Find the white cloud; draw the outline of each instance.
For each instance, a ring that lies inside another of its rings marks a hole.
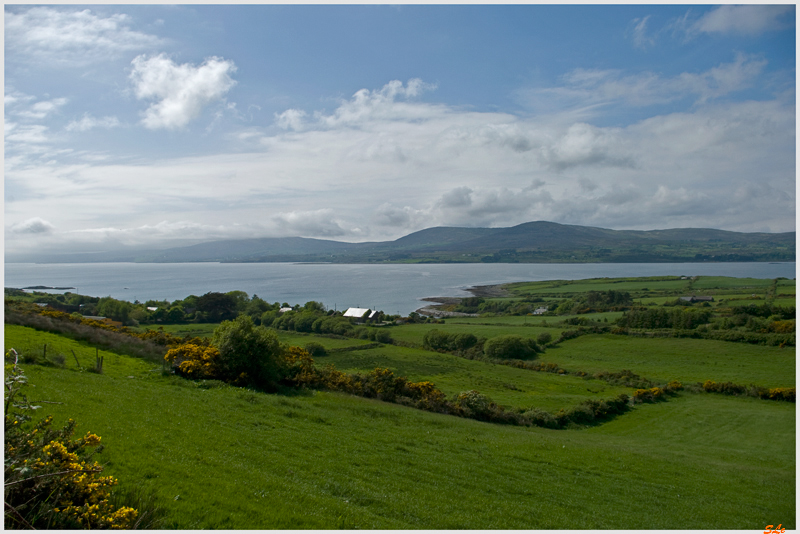
[[[398,99],[412,99],[427,91],[436,89],[435,85],[426,83],[418,79],[411,79],[405,86],[398,80],[391,81],[381,89],[372,91],[365,89],[360,90],[354,94],[351,100],[341,102],[339,107],[331,114],[327,115],[320,113],[315,115],[319,124],[331,128],[346,125],[353,126],[368,120],[380,120],[389,121],[393,120],[424,119],[430,117],[431,105],[415,105],[411,103],[400,103]]]
[[[757,35],[769,31],[781,30],[790,26],[794,16],[794,7],[790,5],[723,5],[705,14],[691,26],[690,32],[695,33],[699,32],[728,34]]]
[[[106,238],[146,244],[147,240],[210,239],[295,235],[353,240],[394,238],[422,228],[445,225],[508,226],[535,219],[616,228],[706,226],[745,231],[755,227],[787,232],[795,227],[795,100],[725,102],[711,98],[687,111],[662,114],[626,126],[606,127],[568,119],[472,111],[421,102],[384,101],[380,113],[355,113],[352,120],[326,123],[318,117],[343,117],[347,113],[306,114],[302,129],[268,134],[249,125],[237,136],[258,150],[149,161],[145,164],[99,163],[76,165],[24,165],[6,159],[6,189],[15,191],[16,200],[6,205],[7,225],[26,221],[32,213],[47,213],[63,242],[88,238],[87,228]],[[5,136],[20,135],[21,124],[11,125]],[[353,110],[357,96],[340,106]],[[759,185],[753,193],[754,176]]]
[[[271,219],[288,235],[305,236],[330,237],[337,237],[347,235],[348,232],[343,229],[335,219],[333,210],[325,208],[321,209],[309,211],[295,211],[278,214]]]
[[[303,129],[303,124],[304,120],[307,115],[303,110],[289,109],[280,114],[276,113],[275,117],[277,125],[282,129],[299,131]]]
[[[55,112],[67,102],[67,98],[58,98],[51,100],[38,102],[32,105],[29,110],[20,111],[18,114],[19,116],[31,119],[43,119],[52,113]]]
[[[10,122],[5,122],[5,135],[4,139],[7,144],[19,144],[23,145],[47,143],[51,140],[47,134],[49,129],[45,126],[39,125],[21,125]]]
[[[223,98],[236,82],[230,76],[237,70],[233,62],[216,57],[207,58],[201,65],[177,64],[164,54],[147,58],[144,54],[137,57],[132,61],[133,68],[129,78],[134,82],[136,98],[156,101],[145,111],[142,124],[149,129],[175,129],[184,127],[193,119],[197,118],[208,105]]]
[[[65,130],[70,131],[84,132],[96,128],[106,128],[104,129],[114,128],[120,126],[119,120],[113,116],[108,116],[100,118],[94,117],[87,113],[79,120],[70,122],[65,128]]]
[[[598,128],[585,123],[577,123],[570,126],[567,131],[551,144],[543,148],[542,157],[545,164],[556,170],[562,170],[582,165],[596,165],[623,167],[630,167],[634,165],[632,159],[624,154],[623,143],[619,135],[619,131],[611,128]]]
[[[649,15],[642,18],[637,18],[633,19],[631,32],[634,44],[635,47],[643,50],[650,46],[655,46],[655,38],[647,34],[647,24],[650,17]]]
[[[93,14],[89,9],[78,11],[48,7],[36,7],[25,10],[9,10],[7,5],[5,12],[5,46],[7,60],[9,52],[22,54],[37,61],[43,61],[65,65],[83,65],[92,62],[116,57],[125,52],[144,49],[162,44],[162,39],[130,29],[131,18],[124,14],[115,14],[108,17],[103,17]]]
[[[34,217],[13,225],[10,228],[11,232],[17,234],[47,234],[53,232],[54,226],[49,222],[38,217]]]
[[[561,108],[574,106],[603,105],[622,103],[632,106],[648,106],[656,104],[664,104],[689,97],[701,103],[710,99],[719,98],[753,86],[768,62],[753,55],[738,53],[733,62],[721,64],[701,73],[684,72],[676,76],[666,77],[648,71],[626,76],[621,70],[576,69],[565,75],[561,86],[530,91],[527,95],[537,107]]]

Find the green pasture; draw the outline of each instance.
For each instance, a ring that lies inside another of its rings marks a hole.
[[[454,324],[467,324],[497,326],[546,326],[548,318],[540,316],[525,315],[519,316],[493,316],[471,317],[453,317],[445,319],[445,324],[449,325]],[[437,328],[434,324],[430,328]],[[404,325],[404,327],[413,325]]]
[[[535,338],[543,332],[549,332],[555,338],[568,327],[540,327],[541,319],[537,318],[527,324],[519,323],[515,325],[510,323],[482,324],[478,322],[480,318],[475,318],[475,323],[468,319],[457,318],[448,320],[443,324],[410,324],[392,327],[389,331],[393,339],[422,347],[424,335],[429,331],[437,329],[452,334],[470,333],[476,336],[489,338],[501,335],[514,334],[529,338]],[[502,317],[506,319],[511,317]]]
[[[630,388],[611,386],[603,381],[545,372],[539,372],[502,365],[497,365],[424,350],[385,345],[374,349],[343,352],[316,359],[316,363],[321,366],[333,363],[339,370],[351,373],[371,371],[378,367],[391,369],[396,375],[405,376],[412,381],[430,380],[450,398],[464,391],[476,390],[503,406],[526,408],[537,407],[552,411],[569,408],[589,398],[612,398],[622,393],[633,394]]]
[[[219,325],[219,323],[195,323],[190,324],[160,325],[142,325],[134,330],[141,332],[147,330],[162,330],[170,334],[181,337],[211,337],[214,331]]]
[[[270,330],[276,333],[281,343],[302,347],[312,341],[319,343],[329,350],[368,345],[375,342],[371,341],[353,338],[343,338],[333,337],[288,331],[272,329]]]
[[[132,375],[140,377],[153,372],[160,372],[161,368],[159,364],[125,356],[107,350],[97,349],[84,341],[76,341],[66,337],[52,333],[39,331],[28,327],[5,324],[4,338],[6,350],[14,348],[22,358],[36,356],[37,362],[46,357],[48,361],[61,360],[65,368],[72,370],[89,369],[95,367],[97,355],[103,358],[103,372],[105,376],[114,379],[127,377]]]
[[[54,414],[57,425],[72,417],[78,421],[77,434],[91,431],[101,435],[106,448],[97,459],[124,485],[142,485],[153,490],[171,512],[163,528],[179,529],[563,529],[763,529],[765,525],[782,523],[787,529],[796,528],[795,417],[794,404],[699,394],[682,394],[663,403],[637,406],[632,412],[595,428],[560,431],[497,425],[426,412],[382,402],[333,393],[301,392],[292,396],[263,394],[231,387],[203,389],[191,381],[150,372],[134,378],[118,378],[110,369],[131,358],[122,355],[103,375],[30,365],[25,368],[37,398],[63,404],[46,404],[40,415]]]
[[[773,279],[741,278],[714,276],[703,276],[697,278],[693,283],[694,290],[709,289],[734,289],[738,290],[745,289],[763,292],[772,286],[774,282]]]
[[[647,292],[660,293],[658,292],[679,293],[688,288],[692,280],[679,277],[644,277],[640,278],[603,278],[571,281],[567,280],[536,282],[525,282],[508,284],[503,286],[507,291],[517,297],[559,294],[567,295],[591,291],[626,291],[632,293]]]
[[[582,370],[591,373],[606,371],[616,372],[627,369],[652,380],[659,382],[678,380],[684,383],[702,382],[709,380],[747,385],[751,383],[767,387],[795,387],[796,353],[794,346],[782,348],[702,339],[680,338],[650,338],[605,334],[601,335],[588,335],[564,342],[557,347],[548,349],[539,359],[546,362],[553,362],[570,371]]]

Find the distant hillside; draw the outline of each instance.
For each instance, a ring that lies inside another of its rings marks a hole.
[[[750,261],[795,261],[795,232],[777,233],[744,233],[710,229],[688,228],[644,231],[616,230],[537,221],[506,228],[480,228],[438,227],[422,230],[389,242],[353,243],[296,237],[216,241],[158,251],[119,252],[104,254],[72,254],[31,260],[45,262],[88,262],[111,261],[164,262],[322,262],[345,263],[404,262],[448,263],[457,262],[518,262],[541,263],[564,262],[643,262]]]

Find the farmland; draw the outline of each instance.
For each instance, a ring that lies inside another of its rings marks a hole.
[[[96,432],[107,446],[100,456],[109,474],[153,493],[168,511],[161,528],[296,529],[302,528],[393,529],[761,529],[770,524],[796,528],[795,403],[746,396],[708,393],[698,384],[708,380],[770,388],[795,388],[795,351],[793,343],[772,344],[777,324],[786,329],[784,317],[734,321],[733,302],[794,306],[794,280],[694,279],[630,280],[516,284],[504,287],[507,296],[491,300],[509,305],[556,303],[567,313],[539,316],[492,313],[434,321],[423,319],[392,326],[365,325],[360,338],[283,329],[274,330],[282,344],[304,346],[313,340],[327,350],[314,364],[353,374],[384,368],[414,381],[431,380],[448,398],[475,389],[509,411],[536,408],[556,413],[588,400],[633,395],[636,388],[602,378],[602,374],[628,370],[658,386],[678,380],[684,387],[660,401],[636,403],[629,411],[606,420],[558,429],[490,423],[337,392],[302,388],[269,393],[229,385],[217,380],[191,380],[163,371],[163,364],[20,324],[5,324],[5,347],[19,351],[36,399],[60,403],[44,405],[57,421],[78,420],[78,433]],[[671,329],[622,329],[614,323],[631,309],[587,310],[579,297],[589,292],[624,291],[639,305],[656,298],[671,302],[684,295],[690,281],[698,295],[713,294],[714,302],[689,305],[709,321],[692,337]],[[506,335],[538,340],[543,332],[551,336],[531,362],[552,363],[564,373],[538,371],[495,361],[475,351],[432,350],[425,345],[430,330],[485,339]],[[210,336],[217,324],[164,325],[163,330],[181,336]],[[702,337],[724,329],[709,326],[725,320],[725,330],[752,334],[748,343]],[[375,342],[364,331],[389,331],[391,343]],[[102,373],[87,372],[99,355],[104,358]]]

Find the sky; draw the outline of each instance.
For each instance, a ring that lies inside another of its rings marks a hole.
[[[6,256],[31,252],[89,252],[123,247],[160,248],[221,239],[296,236],[355,242],[391,240],[433,226],[505,227],[539,220],[616,229],[714,228],[746,232],[794,232],[796,203],[796,41],[795,5],[303,5],[4,5],[4,235]]]

